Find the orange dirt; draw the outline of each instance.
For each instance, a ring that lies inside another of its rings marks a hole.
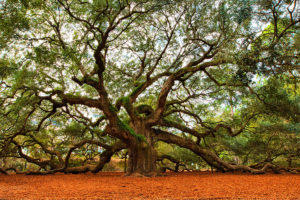
[[[113,172],[103,172],[96,175],[88,173],[87,174],[71,175],[60,174],[43,176],[9,175],[10,176],[0,175],[0,199],[92,199],[159,199],[163,200],[170,199],[196,199],[200,200],[209,199],[300,199],[300,176],[288,174],[276,175],[272,174],[262,175],[238,174],[226,173],[227,174],[204,172],[167,173],[167,176],[150,178],[128,177],[123,177],[123,173]]]

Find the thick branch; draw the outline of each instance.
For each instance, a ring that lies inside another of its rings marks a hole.
[[[72,153],[75,149],[79,148],[84,145],[87,144],[94,144],[98,146],[100,146],[106,149],[111,149],[112,147],[103,143],[99,141],[89,140],[86,140],[82,141],[76,144],[72,147],[69,150],[66,156],[65,161],[64,168],[62,169],[66,169],[68,166],[70,157]]]
[[[111,148],[106,150],[101,154],[99,163],[97,165],[92,171],[94,173],[96,173],[102,170],[105,164],[109,162],[111,158],[112,155],[117,152],[127,147],[126,146],[123,142],[119,142],[115,143],[112,147],[111,145]]]
[[[198,65],[198,64],[202,62],[205,58],[204,58],[199,59],[199,60],[191,62],[184,67],[173,74],[167,79],[162,88],[158,98],[157,107],[152,118],[153,119],[149,119],[148,124],[153,124],[157,123],[162,116],[165,110],[166,101],[169,93],[175,82],[175,80],[178,80],[186,74],[189,73],[194,73],[198,71],[202,71],[206,69],[207,67],[216,66],[226,63],[229,60],[223,59],[213,60],[213,61],[202,63],[204,64]]]
[[[40,161],[40,159],[36,159],[29,156],[23,153],[22,149],[22,145],[21,147],[16,141],[13,141],[13,142],[17,147],[19,155],[23,158],[29,162],[33,163],[41,167],[41,168],[45,168],[48,165],[54,168],[58,167],[53,163],[53,161],[51,160],[46,160]]]
[[[274,172],[278,172],[275,166],[270,163],[268,163],[260,169],[254,169],[250,167],[242,165],[233,165],[226,162],[219,158],[217,155],[210,151],[201,147],[191,140],[179,137],[168,132],[157,129],[155,129],[155,132],[158,138],[158,140],[163,141],[167,143],[171,143],[190,150],[201,157],[202,159],[206,161],[209,165],[214,167],[221,171],[245,171],[257,174],[265,173],[267,169],[271,168]]]

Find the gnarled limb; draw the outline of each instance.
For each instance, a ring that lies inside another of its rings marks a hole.
[[[106,149],[111,149],[112,147],[106,144],[99,141],[89,140],[85,140],[83,141],[82,141],[74,145],[69,150],[65,158],[63,170],[67,169],[68,167],[69,160],[72,153],[75,149],[79,148],[84,145],[88,143],[89,144],[94,144],[102,147]]]
[[[58,172],[69,173],[77,174],[82,173],[90,172],[95,173],[97,173],[103,169],[104,165],[110,161],[111,157],[112,156],[117,152],[127,147],[126,146],[123,142],[120,141],[115,143],[114,145],[110,146],[101,143],[101,142],[89,140],[86,140],[76,144],[71,148],[70,149],[65,159],[65,165],[62,167],[58,167],[52,170],[44,171],[38,171],[24,172],[28,175],[41,175],[54,174]],[[100,159],[97,165],[88,165],[76,167],[68,167],[68,161],[72,152],[77,148],[81,147],[82,146],[87,143],[91,144],[95,144],[103,147],[107,149],[104,152],[100,154]]]
[[[168,167],[164,167],[163,166],[164,172],[166,168],[167,169],[171,171],[177,172],[179,171],[179,167],[182,166],[186,168],[184,169],[187,169],[186,165],[181,162],[173,157],[169,155],[161,155],[163,156],[159,156],[157,159],[157,161],[164,161],[162,160],[166,159],[174,163],[175,163],[175,169],[173,169]]]
[[[16,141],[13,141],[13,142],[16,146],[18,150],[19,155],[27,161],[31,163],[33,163],[41,167],[41,168],[45,168],[46,166],[50,166],[50,167],[55,169],[56,167],[57,169],[57,166],[53,161],[52,159],[48,160],[42,160],[34,158],[31,157],[23,153],[22,148],[21,144],[20,146]]]
[[[270,163],[266,163],[261,169],[255,169],[247,166],[241,165],[233,165],[226,162],[221,159],[214,153],[206,149],[201,147],[191,140],[185,139],[178,136],[172,134],[168,132],[156,129],[155,132],[158,138],[158,140],[163,141],[167,143],[171,143],[190,150],[201,157],[206,163],[215,168],[223,172],[228,171],[241,171],[250,172],[254,174],[261,174],[266,173],[266,170],[270,168],[271,169],[276,173],[278,173],[278,169],[274,165]]]
[[[110,149],[105,150],[100,156],[100,160],[96,166],[91,170],[92,173],[96,173],[102,170],[105,164],[109,162],[111,158],[112,155],[121,150],[127,147],[126,146],[123,142],[118,142],[113,145],[112,145]]]

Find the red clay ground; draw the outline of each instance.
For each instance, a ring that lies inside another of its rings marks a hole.
[[[113,173],[103,172],[96,175],[92,174],[71,175],[59,174],[55,175],[39,176],[13,175],[6,176],[0,174],[0,199],[11,199],[15,200],[20,199],[121,199],[159,199],[163,200],[176,199],[198,199],[202,200],[207,199],[269,199],[300,199],[300,175],[283,174],[279,175],[270,174],[264,175],[236,174],[226,173],[228,174],[217,173],[211,174],[210,172],[176,173],[168,173],[168,176],[151,178],[123,177],[123,173]]]

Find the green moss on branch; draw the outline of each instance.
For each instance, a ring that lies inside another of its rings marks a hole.
[[[112,112],[118,112],[118,109],[111,104],[109,106],[109,110]]]
[[[116,103],[116,109],[117,109],[119,110],[122,104],[124,106],[126,110],[130,110],[131,108],[130,102],[130,98],[128,96],[124,96],[124,97],[119,98]]]
[[[128,124],[124,122],[120,119],[118,119],[118,126],[123,130],[128,132],[139,141],[143,141],[147,143],[148,143],[145,136],[141,135],[142,134],[137,134]]]
[[[134,96],[143,86],[144,84],[144,82],[140,83],[139,83],[133,90],[130,95],[130,96]]]

